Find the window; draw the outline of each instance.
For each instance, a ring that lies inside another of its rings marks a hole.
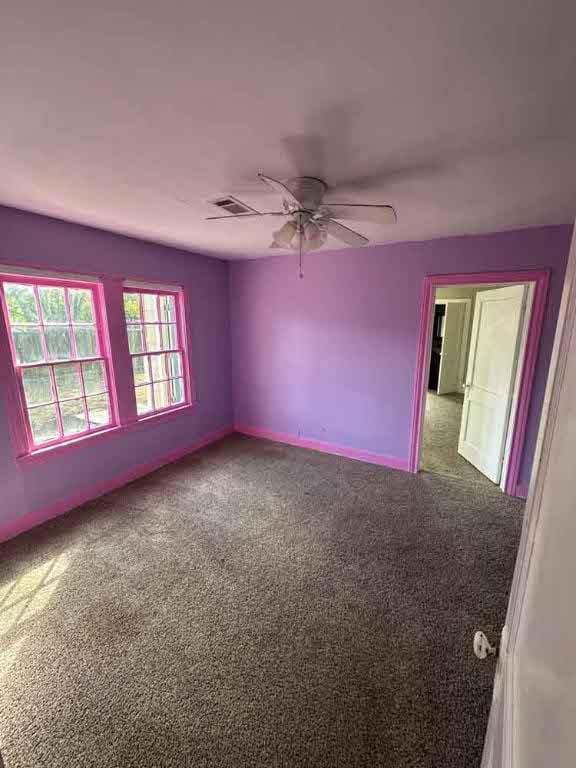
[[[108,363],[104,354],[94,285],[67,281],[18,277],[0,277],[10,335],[13,362],[24,406],[29,451],[69,440],[111,426],[113,419],[109,391]]]
[[[132,365],[138,415],[143,416],[179,406],[187,401],[186,393],[185,366],[186,357],[183,342],[182,325],[180,321],[181,307],[181,295],[177,292],[164,292],[149,290],[136,290],[131,288],[124,291],[124,307]]]
[[[21,405],[8,410],[18,458],[74,441],[78,438],[128,427],[133,420],[176,410],[191,403],[191,386],[188,365],[182,289],[126,283],[120,294],[116,277],[97,280],[89,277],[44,273],[31,269],[21,273],[6,265],[0,272],[0,322],[0,353],[11,355],[12,361],[0,359],[14,375],[12,391]],[[108,338],[103,302],[114,323],[126,321],[129,355],[122,339]],[[113,367],[121,375],[112,377]]]

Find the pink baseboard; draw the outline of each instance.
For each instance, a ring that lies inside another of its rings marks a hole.
[[[408,459],[376,454],[371,452],[311,439],[303,438],[292,435],[241,425],[235,425],[235,431],[250,436],[274,441],[305,448],[325,453],[342,456],[348,458],[401,470],[408,471]]]
[[[87,502],[121,487],[135,480],[200,449],[225,437],[234,431],[231,426],[218,431],[210,433],[189,445],[146,463],[104,482],[80,491],[72,496],[48,507],[35,511],[8,523],[0,527],[0,543],[16,536],[42,523],[59,516]]]

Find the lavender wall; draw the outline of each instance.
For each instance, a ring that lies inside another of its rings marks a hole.
[[[424,275],[529,268],[550,268],[551,281],[519,481],[520,487],[528,483],[571,235],[570,226],[527,229],[485,236],[459,237],[305,256],[305,278],[298,279],[296,257],[288,255],[233,264],[231,270],[231,323],[235,424],[367,451],[402,462],[408,459],[410,427],[422,284]]]
[[[422,279],[425,274],[545,267],[551,268],[552,278],[520,478],[521,484],[528,481],[571,232],[569,227],[548,227],[480,237],[457,238],[310,255],[305,260],[305,280],[298,280],[295,257],[282,256],[230,265],[224,262],[19,211],[0,207],[0,263],[181,283],[189,299],[192,328],[190,352],[198,401],[197,407],[167,420],[118,432],[104,440],[87,440],[64,454],[55,453],[42,463],[16,461],[10,436],[6,397],[0,376],[0,532],[19,519],[41,511],[193,444],[202,437],[230,426],[234,417],[237,424],[372,452],[401,462],[407,459]]]
[[[191,318],[190,356],[198,401],[197,406],[170,419],[118,432],[105,439],[86,440],[64,454],[55,453],[42,463],[29,463],[16,461],[8,427],[7,400],[4,391],[0,391],[0,532],[16,519],[60,503],[80,493],[193,444],[197,439],[232,425],[231,371],[228,304],[229,264],[214,259],[111,234],[11,209],[0,207],[0,263],[63,269],[76,273],[93,273],[124,276],[134,279],[180,283],[186,290]]]

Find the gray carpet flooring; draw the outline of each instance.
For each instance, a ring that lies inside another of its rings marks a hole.
[[[454,393],[440,396],[430,390],[427,394],[422,444],[421,467],[423,471],[456,477],[474,483],[478,483],[486,487],[497,489],[497,486],[458,453],[458,445],[463,403],[463,395]]]
[[[269,442],[234,436],[0,546],[0,750],[7,768],[60,768],[307,767],[472,768],[479,765],[491,694],[494,663],[475,660],[471,646],[475,627],[496,631],[503,623],[522,517],[522,504],[488,488],[437,475],[414,475]]]

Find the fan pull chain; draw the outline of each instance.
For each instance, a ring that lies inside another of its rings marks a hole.
[[[299,278],[303,280],[304,274],[303,276],[302,261],[302,232],[300,232],[299,235]]]

